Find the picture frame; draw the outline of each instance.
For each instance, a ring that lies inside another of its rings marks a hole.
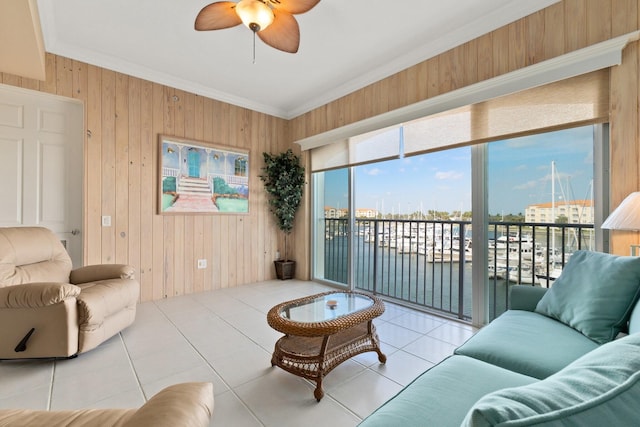
[[[159,134],[158,139],[158,214],[166,215],[205,214],[249,214],[249,150],[211,144],[205,142]]]

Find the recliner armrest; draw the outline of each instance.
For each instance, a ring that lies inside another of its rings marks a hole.
[[[214,404],[213,383],[198,382],[175,384],[164,389],[155,395],[124,423],[122,427],[169,427],[180,426],[205,427],[209,426]]]
[[[522,310],[533,312],[535,309],[538,303],[548,289],[536,286],[518,285],[513,285],[511,288],[511,292],[509,302],[509,309]]]
[[[80,293],[81,289],[75,285],[62,283],[43,282],[31,283],[0,288],[0,308],[35,308],[48,306],[56,304],[70,298],[76,298]]]
[[[71,271],[70,278],[70,282],[73,284],[89,283],[103,280],[116,279],[135,279],[135,270],[132,266],[123,264],[101,264],[99,265],[92,265],[79,268]]]

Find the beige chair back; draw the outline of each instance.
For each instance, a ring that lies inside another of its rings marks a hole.
[[[69,283],[69,278],[72,267],[71,259],[57,236],[47,228],[39,227],[0,227],[0,287],[37,282],[56,282]]]

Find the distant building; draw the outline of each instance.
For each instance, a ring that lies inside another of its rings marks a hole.
[[[344,208],[341,209],[328,206],[324,207],[325,218],[348,218],[348,209]],[[356,218],[364,218],[373,219],[377,218],[379,214],[377,210],[373,209],[364,209],[356,209],[355,214]]]
[[[571,201],[559,201],[555,202],[555,219],[552,213],[552,202],[537,204],[533,204],[526,207],[525,212],[525,222],[542,223],[556,223],[558,217],[566,217],[569,224],[594,224],[594,213],[593,202],[590,200],[575,200]]]
[[[364,209],[360,208],[362,209],[356,209],[356,215],[355,213],[356,218],[365,218],[374,219],[378,217],[378,211],[374,209]]]
[[[328,206],[325,206],[324,210],[325,216],[325,218],[344,218],[348,216],[348,209],[341,209]]]

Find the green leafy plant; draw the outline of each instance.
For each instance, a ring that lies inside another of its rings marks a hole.
[[[285,233],[285,241],[284,260],[288,262],[288,238],[293,228],[295,216],[302,199],[305,180],[305,168],[300,163],[299,157],[289,148],[286,152],[278,154],[263,153],[264,164],[260,178],[263,182],[268,195],[268,202],[270,210],[275,216],[279,229]]]

